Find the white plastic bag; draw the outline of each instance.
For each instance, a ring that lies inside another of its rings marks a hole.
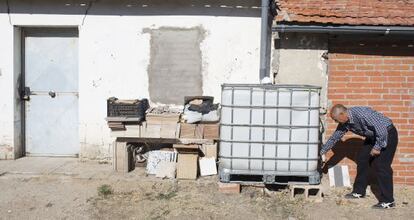
[[[213,110],[206,114],[202,115],[202,117],[201,121],[212,122],[214,122],[219,121],[219,117],[218,112],[217,110]]]
[[[201,113],[194,111],[189,110],[189,105],[186,105],[184,111],[183,117],[186,123],[190,123],[190,124],[198,122],[202,120],[202,113]]]

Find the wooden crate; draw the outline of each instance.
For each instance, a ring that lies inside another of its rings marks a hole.
[[[180,138],[187,138],[192,139],[190,138],[195,138],[195,134],[196,124],[193,124],[181,123],[180,130]]]
[[[115,141],[113,149],[113,169],[118,172],[128,173],[128,172],[132,171],[135,167],[135,165],[133,155],[133,151],[132,147],[128,147],[126,142],[119,142]]]

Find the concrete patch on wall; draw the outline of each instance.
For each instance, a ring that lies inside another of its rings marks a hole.
[[[165,27],[152,30],[145,30],[151,34],[151,42],[150,63],[148,67],[149,86],[150,98],[153,103],[174,104],[183,104],[183,97],[191,95],[203,95],[202,87],[203,83],[202,72],[202,57],[200,48],[200,44],[204,38],[204,30],[200,27],[189,28],[191,29]]]
[[[326,108],[327,100],[326,96],[327,80],[327,60],[325,60],[324,55],[328,50],[328,41],[326,35],[312,34],[284,33],[280,35],[280,39],[275,41],[276,48],[274,48],[280,52],[274,52],[273,59],[273,68],[276,73],[275,82],[283,84],[308,84],[322,87],[321,98],[321,106]]]

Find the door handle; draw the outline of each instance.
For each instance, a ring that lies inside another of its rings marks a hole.
[[[48,92],[48,93],[51,98],[55,98],[56,96],[56,92],[52,90]]]
[[[31,100],[30,99],[30,95],[32,94],[30,88],[31,87],[24,87],[23,91],[21,91],[21,99],[27,101]]]
[[[47,92],[35,92],[31,91],[30,87],[24,87],[24,89],[22,90],[20,95],[22,100],[29,101],[30,101],[30,96],[33,95],[38,95],[47,94],[45,93]],[[46,93],[48,94],[51,98],[55,98],[56,96],[56,92],[52,90],[48,92]]]

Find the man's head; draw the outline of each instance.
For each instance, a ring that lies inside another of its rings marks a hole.
[[[335,122],[343,124],[349,120],[347,109],[344,105],[340,104],[336,104],[331,108],[330,115],[331,117]]]

